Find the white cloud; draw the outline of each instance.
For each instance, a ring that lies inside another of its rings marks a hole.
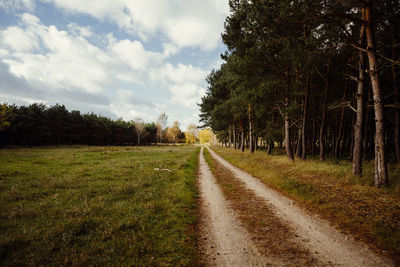
[[[176,54],[179,50],[179,49],[176,45],[169,43],[163,43],[163,50],[164,50],[163,54],[165,58],[167,58],[171,56],[172,55]]]
[[[175,103],[183,105],[187,107],[195,107],[197,102],[199,101],[201,97],[205,92],[203,88],[196,84],[191,83],[187,83],[185,84],[177,84],[172,86],[168,88],[172,95],[172,103]]]
[[[227,10],[226,0],[183,1],[173,0],[158,1],[154,0],[136,0],[128,3],[123,0],[104,1],[98,0],[87,1],[75,0],[36,0],[51,3],[69,13],[78,13],[87,14],[104,22],[112,22],[118,25],[121,30],[136,34],[128,39],[129,35],[122,33],[125,39],[121,40],[112,33],[99,33],[95,31],[97,27],[83,26],[73,22],[59,27],[43,24],[38,17],[27,13],[19,15],[19,24],[0,29],[0,64],[7,66],[6,74],[11,77],[7,91],[2,89],[2,95],[8,95],[8,99],[15,99],[29,103],[38,100],[49,103],[65,103],[75,108],[86,103],[81,109],[86,110],[94,109],[129,120],[139,116],[148,121],[154,121],[161,112],[165,111],[171,115],[171,120],[177,119],[185,124],[196,122],[196,104],[205,93],[204,86],[208,70],[196,66],[197,62],[190,64],[179,63],[180,52],[186,47],[208,50],[215,48],[219,40]],[[0,8],[33,10],[35,6],[33,1],[0,1]],[[18,93],[13,93],[11,84],[19,79],[29,85],[26,90],[21,89]],[[145,40],[157,40],[163,51],[153,51],[146,49],[149,45]],[[167,62],[175,55],[174,64]],[[143,39],[134,40],[139,36]]]
[[[137,70],[144,71],[148,68],[149,64],[160,64],[163,59],[163,55],[159,53],[154,52],[146,51],[140,41],[131,41],[126,39],[121,41],[114,43],[111,48],[114,53],[118,56],[120,60],[130,66],[133,70]]]
[[[86,27],[77,26],[79,25],[76,23],[69,23],[67,26],[72,34],[77,35],[79,35],[83,37],[88,37],[92,36],[93,33],[92,32],[91,27],[88,26]]]
[[[168,115],[172,114],[177,109],[170,108],[174,106],[169,103],[152,102],[147,99],[138,96],[138,94],[129,90],[123,89],[117,89],[109,107],[112,112],[118,117],[122,117],[126,120],[133,120],[138,117],[143,119],[146,122],[155,122],[160,114],[163,112],[167,112]],[[176,113],[172,118],[176,119],[180,119],[183,114]]]
[[[196,104],[205,93],[205,91],[202,85],[205,83],[205,79],[208,74],[208,70],[203,69],[189,64],[187,65],[180,63],[175,66],[169,63],[167,63],[160,68],[151,73],[152,80],[157,80],[164,79],[169,85],[167,90],[172,94],[171,103],[181,105],[190,108],[196,108]]]
[[[23,24],[27,26],[38,26],[41,22],[39,18],[31,14],[27,13],[24,13],[20,16],[21,18],[22,25]]]
[[[47,104],[46,100],[45,99],[33,98],[17,96],[12,96],[0,93],[0,97],[4,102],[8,103],[24,105],[28,105],[36,103],[40,103]]]
[[[58,7],[71,12],[88,14],[98,19],[111,21],[128,32],[135,33],[145,41],[151,36],[160,32],[164,34],[169,40],[169,42],[179,47],[198,47],[205,50],[210,50],[217,47],[223,27],[223,22],[229,10],[227,0],[187,0],[183,1],[173,0],[166,1],[152,0],[139,0],[131,1],[115,0],[111,1],[95,0],[88,1],[74,0],[67,1],[63,0],[43,0],[52,3]]]
[[[168,79],[174,83],[181,84],[190,82],[191,83],[203,83],[208,73],[209,72],[198,67],[195,67],[191,65],[187,65],[179,63],[176,67],[169,63],[166,63],[160,70],[161,77]],[[160,77],[157,75],[158,79]]]
[[[8,50],[0,48],[0,58],[5,58],[9,56],[10,54],[10,52]]]
[[[0,8],[7,10],[5,11],[22,10],[27,10],[32,11],[34,8],[35,7],[34,0],[0,0]]]
[[[198,46],[203,49],[207,50],[211,50],[217,46],[220,34],[220,31],[216,31],[214,27],[208,23],[204,23],[203,18],[199,17],[181,17],[183,18],[171,19],[166,25],[165,30],[170,39],[180,47],[193,46]]]
[[[67,90],[62,88],[50,88],[48,84],[41,83],[40,81],[29,82],[23,77],[19,77],[12,73],[8,65],[0,61],[0,80],[2,81],[0,84],[0,91],[4,95],[8,95],[8,99],[14,99],[18,102],[25,102],[21,99],[31,99],[32,101],[41,102],[60,103],[60,98],[62,103],[66,103],[70,102],[77,103],[82,103],[86,106],[91,105],[105,106],[109,104],[109,97],[103,94],[91,94],[84,91],[80,88],[71,88]],[[14,101],[9,102],[13,103]]]
[[[89,93],[99,93],[104,91],[104,87],[108,84],[116,84],[119,80],[139,83],[152,75],[153,82],[165,81],[175,99],[181,98],[185,100],[194,99],[194,95],[190,92],[199,84],[203,83],[208,71],[189,65],[179,64],[175,66],[164,61],[170,55],[179,51],[175,45],[168,43],[163,44],[164,52],[154,52],[146,50],[140,41],[127,39],[118,41],[112,35],[108,35],[109,44],[106,49],[102,49],[89,43],[82,35],[82,27],[74,23],[67,25],[73,34],[58,29],[54,26],[44,26],[36,16],[24,13],[21,17],[21,27],[13,26],[0,31],[0,36],[4,36],[0,42],[1,51],[13,50],[12,57],[2,59],[10,66],[10,71],[15,75],[23,78],[30,82],[39,82],[45,84],[50,88],[61,88],[65,89],[76,88],[81,88]],[[38,49],[42,45],[40,53],[32,53],[33,49]],[[178,90],[189,88],[179,95]]]
[[[13,50],[17,52],[30,52],[34,50],[34,49],[38,47],[38,41],[36,37],[32,33],[28,32],[26,32],[20,28],[15,26],[12,26],[5,29],[5,30],[1,32],[0,37],[1,42],[9,49]]]
[[[97,93],[103,91],[102,87],[112,80],[108,67],[113,64],[113,60],[111,56],[99,48],[91,44],[81,36],[72,36],[67,32],[58,30],[55,26],[44,26],[36,16],[25,14],[21,16],[22,27],[11,26],[0,32],[0,35],[7,37],[0,40],[0,48],[11,49],[15,51],[11,58],[2,60],[9,64],[11,72],[17,76],[20,76],[31,82],[38,81],[48,85],[52,88],[82,88],[88,92],[93,93]],[[38,48],[39,43],[42,45],[40,53],[28,53]]]
[[[116,94],[118,101],[118,102],[123,103],[126,105],[132,105],[137,107],[148,108],[154,108],[157,106],[153,104],[146,100],[136,96],[135,95],[132,91],[124,89],[118,89],[116,93]]]

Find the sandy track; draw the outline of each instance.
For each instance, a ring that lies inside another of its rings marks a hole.
[[[267,259],[258,253],[251,241],[249,235],[235,216],[233,211],[229,206],[217,184],[214,177],[205,161],[202,148],[200,153],[199,178],[199,188],[202,201],[201,206],[201,219],[200,223],[202,247],[204,259],[204,263],[209,266],[258,266],[277,265],[272,259]]]
[[[327,222],[316,217],[308,214],[298,207],[295,206],[291,200],[270,189],[257,179],[229,163],[213,151],[208,148],[212,156],[222,165],[228,169],[240,180],[244,183],[246,187],[254,192],[259,197],[263,199],[272,205],[277,216],[293,228],[294,231],[301,237],[300,241],[302,245],[318,256],[319,260],[328,265],[347,266],[395,266],[391,261],[380,257],[371,252],[365,245],[355,241],[354,239],[339,232]]]

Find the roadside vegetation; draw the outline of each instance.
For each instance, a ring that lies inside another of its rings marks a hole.
[[[381,254],[390,256],[398,265],[400,261],[400,168],[396,165],[389,165],[389,172],[392,178],[388,188],[375,188],[370,186],[374,181],[374,161],[368,162],[364,165],[364,176],[360,178],[353,175],[351,162],[344,161],[337,164],[328,161],[322,162],[317,160],[297,161],[291,162],[282,154],[268,155],[263,152],[245,153],[235,150],[213,145],[212,149],[234,165],[250,173],[272,188],[295,200],[297,204],[318,215],[330,221],[339,229],[347,233],[351,233],[356,238],[366,243]]]
[[[195,185],[199,148],[192,146],[154,146],[150,147],[72,147],[64,148],[6,149],[0,150],[0,266],[19,265],[90,265],[179,266],[193,266],[196,261],[196,240],[195,229],[196,225],[197,193]]]

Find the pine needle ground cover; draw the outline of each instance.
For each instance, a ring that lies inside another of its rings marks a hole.
[[[390,188],[373,188],[373,173],[374,169],[373,162],[365,162],[363,179],[352,175],[352,166],[350,162],[344,161],[336,164],[332,162],[321,162],[317,160],[313,160],[289,162],[285,155],[268,155],[264,152],[257,152],[253,154],[246,152],[242,152],[214,145],[212,149],[234,165],[252,174],[266,184],[296,201],[300,205],[330,221],[338,228],[345,232],[352,233],[356,238],[365,242],[379,253],[390,256],[400,265],[400,166],[389,165]]]
[[[195,234],[197,195],[195,184],[199,149],[193,146],[151,146],[147,147],[90,147],[11,149],[0,150],[0,265],[110,265],[159,266],[174,265],[192,266],[195,262],[196,238]],[[171,170],[156,170],[155,168]]]

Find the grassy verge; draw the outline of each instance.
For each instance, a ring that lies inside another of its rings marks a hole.
[[[104,147],[17,149],[0,150],[0,265],[104,265],[164,266],[171,265],[192,266],[196,261],[196,239],[195,230],[197,201],[196,180],[198,148],[182,146],[165,147]],[[167,168],[173,172],[153,170],[158,167]]]
[[[362,240],[381,253],[391,257],[399,264],[400,258],[400,168],[395,166],[390,166],[391,187],[384,189],[380,189],[370,186],[373,180],[372,163],[367,163],[365,170],[365,176],[361,179],[353,176],[351,170],[351,164],[347,162],[336,164],[314,160],[301,161],[297,160],[293,163],[289,162],[285,156],[279,155],[269,156],[262,152],[251,154],[215,146],[215,151],[233,164],[257,177],[266,184],[295,200],[301,205],[311,211],[332,222],[335,226],[344,231],[352,234],[358,239]]]

